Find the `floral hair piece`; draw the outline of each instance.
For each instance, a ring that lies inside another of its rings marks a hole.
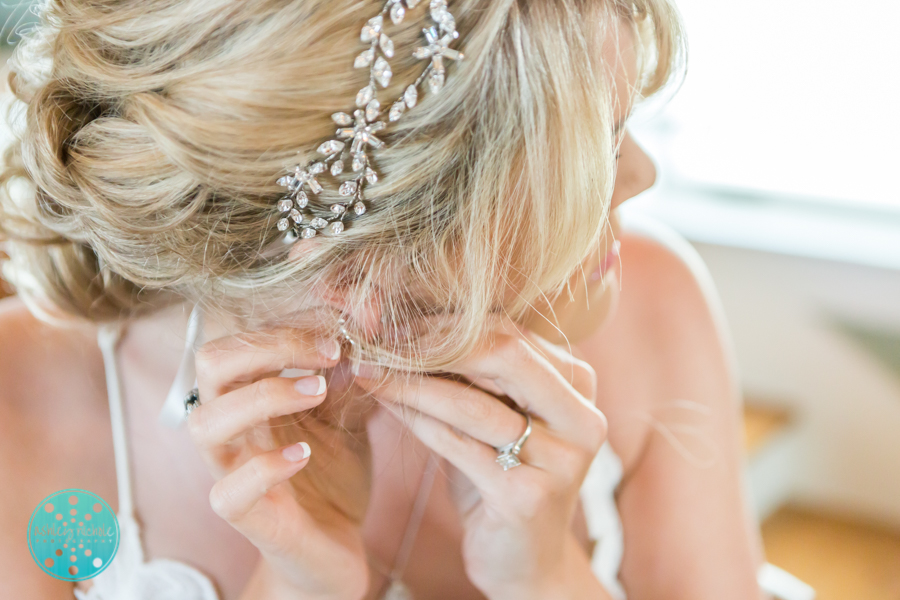
[[[312,238],[322,231],[336,236],[344,231],[346,219],[352,211],[358,218],[367,212],[364,186],[377,182],[378,176],[367,151],[384,147],[384,142],[374,135],[387,127],[377,97],[377,86],[384,88],[389,85],[392,73],[388,59],[394,58],[394,43],[385,31],[387,14],[395,25],[401,23],[407,12],[419,4],[421,0],[387,0],[381,11],[361,28],[360,40],[370,46],[355,58],[353,68],[369,68],[369,83],[356,94],[354,113],[336,112],[330,116],[338,127],[334,137],[318,145],[317,151],[323,158],[311,160],[307,165],[296,165],[292,174],[281,177],[276,183],[288,190],[287,195],[278,201],[277,208],[281,216],[276,227],[294,238]],[[401,96],[390,105],[387,117],[388,122],[395,122],[418,102],[418,87],[426,78],[429,91],[435,95],[441,90],[445,80],[444,59],[463,60],[464,54],[448,46],[459,37],[454,17],[447,8],[447,0],[429,0],[429,15],[434,24],[422,29],[426,43],[412,51],[415,58],[428,61],[428,65],[415,81],[406,87]],[[336,179],[345,172],[348,159],[352,177],[339,184],[338,194],[346,199],[333,204],[323,216],[311,212],[309,193],[317,195],[325,189],[319,179],[327,170]]]

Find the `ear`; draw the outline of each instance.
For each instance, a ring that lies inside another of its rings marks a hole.
[[[310,291],[313,298],[317,300],[317,304],[331,307],[339,314],[347,318],[351,309],[348,299],[350,295],[347,289],[342,289],[336,282],[321,280]],[[356,312],[354,322],[350,324],[350,329],[360,331],[367,337],[382,334],[382,305],[380,296],[376,293],[372,297],[367,299],[361,311]],[[317,248],[322,240],[315,238],[299,240],[294,243],[289,252],[289,260],[298,260]]]

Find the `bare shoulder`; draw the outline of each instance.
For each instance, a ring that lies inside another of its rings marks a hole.
[[[6,596],[17,598],[72,598],[72,584],[49,577],[34,563],[27,546],[26,530],[32,512],[42,499],[72,481],[71,465],[82,437],[78,432],[87,415],[80,411],[79,384],[85,377],[74,375],[90,363],[90,352],[84,352],[84,332],[61,330],[37,320],[18,298],[0,299],[0,487],[5,491],[0,496],[0,530],[9,533],[0,537],[0,575]]]
[[[581,344],[579,348],[598,373],[598,404],[610,422],[609,442],[622,459],[626,475],[637,466],[657,419],[672,406],[693,406],[701,411],[714,408],[732,409],[736,398],[736,375],[730,340],[721,305],[711,277],[702,260],[690,244],[674,232],[652,221],[623,219],[621,258],[621,293],[615,316],[605,328]],[[701,406],[720,402],[720,407]]]
[[[623,525],[625,550],[619,575],[631,596],[651,598],[758,598],[756,571],[763,558],[760,536],[744,496],[740,419],[740,399],[730,341],[718,296],[709,273],[699,256],[682,238],[664,226],[651,222],[623,223],[622,248],[622,290],[617,317],[587,346],[601,382],[598,403],[609,419],[609,442],[622,458],[625,474],[616,498]]]
[[[6,411],[6,415],[21,418],[52,418],[52,414],[65,414],[75,403],[65,401],[65,396],[78,395],[79,381],[72,378],[78,374],[86,381],[98,372],[102,374],[102,364],[95,340],[96,332],[95,327],[86,325],[56,326],[37,319],[16,296],[0,300],[0,410]],[[61,390],[65,392],[61,398],[58,394]]]
[[[658,358],[681,371],[692,357],[704,361],[710,359],[710,353],[720,357],[727,376],[736,378],[736,361],[732,353],[732,345],[725,315],[714,281],[702,258],[690,243],[673,230],[649,218],[632,216],[623,220],[623,244],[625,248],[622,281],[622,312],[626,319],[638,319],[646,323],[644,339],[652,340],[652,347],[659,352]]]

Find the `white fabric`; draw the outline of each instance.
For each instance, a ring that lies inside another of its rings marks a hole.
[[[115,354],[121,330],[114,326],[102,326],[98,334],[98,341],[104,358],[114,446],[119,504],[117,515],[119,526],[119,545],[116,555],[107,568],[93,579],[93,586],[85,592],[76,588],[74,593],[77,600],[219,600],[219,596],[209,578],[198,570],[179,561],[159,558],[145,563],[139,527],[134,515],[121,389]]]
[[[196,569],[182,562],[161,558],[145,562],[140,538],[139,527],[133,517],[119,514],[120,542],[116,556],[107,568],[93,579],[94,586],[86,592],[74,589],[76,600],[220,600],[210,579]]]
[[[184,399],[190,391],[197,385],[196,378],[196,371],[194,357],[199,336],[202,329],[202,312],[198,303],[193,309],[190,315],[186,334],[185,345],[181,362],[175,378],[158,417],[160,423],[171,428],[178,428],[184,421]]]
[[[589,537],[596,541],[591,560],[592,570],[614,600],[625,600],[626,596],[618,578],[618,574],[624,550],[622,526],[614,494],[623,474],[623,469],[621,461],[607,440],[598,452],[593,461],[580,491]]]
[[[134,514],[121,388],[116,359],[116,348],[121,332],[117,326],[102,326],[97,336],[104,359],[113,436],[119,503],[118,519],[120,530],[119,550],[109,566],[93,579],[93,587],[86,592],[74,589],[76,600],[220,600],[212,581],[197,569],[182,562],[160,558],[145,563],[139,527]],[[589,536],[596,542],[591,561],[592,570],[614,600],[625,600],[625,594],[617,577],[623,551],[622,528],[613,493],[622,478],[622,463],[607,441],[600,450],[592,463],[581,490],[581,494]],[[191,316],[182,363],[160,415],[160,423],[176,426],[181,422],[175,418],[173,398],[182,398],[194,386],[193,353],[201,324],[199,311],[196,306]]]

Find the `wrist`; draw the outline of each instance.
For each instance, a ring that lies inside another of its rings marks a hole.
[[[565,551],[565,558],[562,562],[562,568],[555,578],[549,580],[551,589],[546,590],[546,598],[550,597],[571,600],[612,600],[610,595],[593,572],[591,564],[591,559],[573,534],[567,536]]]
[[[528,582],[527,588],[519,587],[514,590],[507,590],[490,596],[490,600],[545,600],[549,598],[561,600],[613,600],[591,569],[590,558],[573,535],[569,535],[566,541],[562,558],[553,569],[547,570],[539,580]]]
[[[365,596],[365,592],[355,596],[337,596],[333,594],[318,594],[305,589],[301,589],[284,578],[260,555],[258,564],[251,577],[241,594],[238,600],[362,600]]]

